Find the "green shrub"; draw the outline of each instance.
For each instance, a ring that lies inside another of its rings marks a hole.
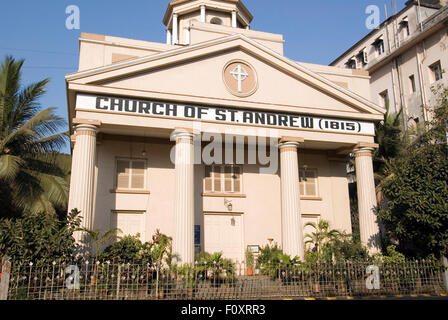
[[[130,236],[130,235],[122,237],[121,240],[107,247],[99,256],[99,261],[110,261],[116,263],[129,263],[140,262],[143,260],[150,260],[150,255],[139,255],[149,244],[147,243],[143,244],[139,238],[141,236],[138,234],[135,236]]]
[[[267,245],[261,248],[260,253],[257,259],[257,269],[260,269],[262,274],[271,276],[272,277],[278,277],[279,269],[283,267],[292,266],[298,263],[299,259],[296,257],[292,258],[292,257],[283,253],[277,243],[273,246]]]
[[[16,219],[4,219],[0,220],[0,255],[7,255],[11,257],[14,262],[32,262],[35,264],[72,259],[77,246],[73,235],[74,231],[79,227],[80,223],[79,211],[75,209],[68,214],[67,219],[59,220],[57,216],[48,214],[28,214]]]
[[[116,263],[148,263],[153,264],[166,262],[165,263],[170,266],[172,257],[171,248],[172,239],[171,238],[161,233],[158,229],[153,236],[152,241],[143,243],[140,239],[140,235],[132,236],[129,235],[121,238],[121,240],[106,248],[99,256],[99,261],[110,261]]]

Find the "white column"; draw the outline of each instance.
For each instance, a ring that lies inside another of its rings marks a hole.
[[[236,11],[232,11],[232,27],[236,28],[237,26],[237,13]]]
[[[380,251],[380,234],[376,211],[377,205],[372,158],[373,148],[360,148],[355,150],[356,179],[357,183],[358,206],[361,240],[362,244],[366,246],[371,254],[376,253]]]
[[[200,21],[204,23],[206,22],[206,7],[207,6],[203,5],[201,7],[201,12]]]
[[[69,211],[75,208],[79,210],[82,218],[81,227],[89,229],[93,229],[93,214],[94,184],[95,170],[96,148],[96,140],[97,126],[88,124],[78,124],[75,129],[75,135],[76,139],[73,151],[69,201],[68,207]],[[78,242],[82,240],[82,232],[76,232],[74,236]]]
[[[172,28],[173,36],[172,44],[176,45],[177,44],[178,44],[179,37],[178,36],[178,16],[177,14],[173,14]]]
[[[167,31],[167,38],[166,43],[169,45],[173,44],[172,43],[172,35],[170,30],[168,28]]]
[[[300,208],[299,174],[298,157],[298,152],[299,142],[282,142],[279,147],[280,151],[281,181],[281,206],[282,228],[282,244],[283,252],[293,257],[297,256],[300,258],[304,258],[303,229]]]
[[[175,157],[175,197],[174,202],[175,209],[174,215],[175,229],[173,239],[173,251],[175,263],[184,264],[194,263],[194,160],[193,134],[185,130],[177,130],[172,134],[176,142]]]

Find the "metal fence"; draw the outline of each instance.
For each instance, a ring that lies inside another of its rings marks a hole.
[[[52,263],[44,265],[24,264],[12,264],[9,280],[8,299],[13,300],[159,300],[233,300],[278,299],[308,297],[320,297],[427,294],[438,295],[446,292],[443,280],[444,267],[435,261],[408,261],[398,264],[384,264],[373,266],[366,262],[348,262],[333,264],[297,265],[281,266],[265,265],[253,271],[247,270],[244,263],[223,266],[215,264],[196,264],[192,266],[173,267],[145,264],[120,264],[86,261],[78,264],[64,263]]]

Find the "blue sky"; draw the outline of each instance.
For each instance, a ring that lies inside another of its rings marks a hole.
[[[45,78],[51,79],[47,94],[40,100],[43,107],[56,107],[59,115],[67,119],[67,107],[64,75],[76,71],[78,62],[78,39],[81,32],[88,32],[158,42],[166,42],[166,35],[162,19],[169,0],[130,0],[126,1],[106,0],[41,0],[37,1],[23,0],[2,2],[2,17],[0,21],[0,59],[7,55],[25,59],[23,78],[24,85]],[[378,5],[381,10],[381,22],[385,17],[384,5],[387,1],[389,15],[391,11],[391,0],[345,0],[341,1],[329,0],[242,0],[255,17],[250,28],[256,30],[283,34],[285,41],[285,55],[292,60],[327,65],[370,31],[364,26],[367,15],[365,11],[368,5]],[[66,15],[65,10],[68,5],[77,5],[80,9],[80,30],[67,30],[65,26]],[[405,0],[397,0],[398,11],[404,7]],[[64,152],[70,152],[67,147]]]

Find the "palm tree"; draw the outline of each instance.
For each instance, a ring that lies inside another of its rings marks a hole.
[[[102,247],[109,242],[112,241],[116,240],[118,238],[117,233],[122,233],[122,230],[118,228],[114,228],[106,231],[102,234],[100,230],[93,230],[85,228],[79,228],[75,231],[79,231],[87,233],[90,237],[93,242],[95,248],[95,252],[96,252],[95,258],[98,259]]]
[[[68,169],[69,157],[61,158],[57,152],[67,141],[67,134],[60,132],[68,126],[63,119],[55,115],[55,108],[49,108],[41,110],[38,100],[46,91],[48,79],[23,87],[21,83],[21,69],[25,60],[16,61],[8,55],[0,65],[0,200],[2,204],[0,211],[0,216],[19,216],[25,212],[34,213],[56,213],[58,208],[66,208],[68,196],[67,174],[69,170],[61,168],[57,163],[62,164]]]
[[[314,244],[317,250],[318,256],[320,256],[322,248],[326,245],[330,245],[334,243],[343,237],[343,233],[339,231],[334,229],[330,229],[330,225],[328,221],[324,220],[320,220],[317,224],[314,222],[309,222],[305,224],[305,227],[309,226],[314,228],[315,231],[310,234],[309,233],[305,235],[305,239],[307,239],[304,244]]]

